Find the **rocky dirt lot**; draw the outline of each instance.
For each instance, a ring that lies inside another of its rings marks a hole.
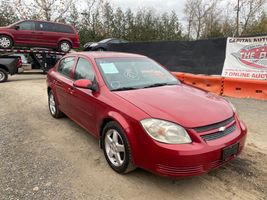
[[[176,200],[183,199],[205,200],[210,199],[214,200],[237,199],[251,200],[256,199],[267,199],[267,102],[263,101],[239,99],[230,99],[237,107],[240,118],[246,122],[249,130],[246,148],[241,156],[223,167],[202,176],[179,180],[172,180],[154,175],[148,172],[139,169],[127,175],[120,175],[112,171],[107,164],[97,141],[76,124],[67,118],[56,120],[51,117],[48,111],[46,89],[45,76],[40,74],[16,75],[7,82],[0,85],[0,200],[36,199],[40,200],[47,199],[67,199],[124,200],[145,199]]]

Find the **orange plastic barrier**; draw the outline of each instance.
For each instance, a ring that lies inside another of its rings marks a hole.
[[[230,78],[226,78],[219,76],[196,75],[188,73],[173,72],[173,73],[180,81],[184,83],[216,94],[239,98],[251,98],[263,100],[267,100],[267,80],[252,80],[244,79]]]
[[[173,72],[171,73],[175,76],[182,82],[184,81],[184,77],[185,73],[177,72]]]
[[[200,88],[204,90],[209,91],[216,94],[221,95],[223,91],[222,92],[222,88],[223,78],[219,76],[213,76],[201,75],[197,75],[186,73],[182,74],[184,75],[179,74],[178,78],[184,83],[190,85]],[[183,79],[180,79],[181,78]]]
[[[265,80],[250,80],[246,79],[228,78],[224,78],[223,91],[223,95],[232,97],[243,98],[252,98],[256,99],[267,100],[267,81]]]

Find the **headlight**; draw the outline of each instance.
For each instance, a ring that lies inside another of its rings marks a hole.
[[[155,140],[163,143],[174,144],[184,144],[191,143],[192,141],[190,137],[184,128],[176,124],[167,121],[156,119],[145,119],[141,121],[141,123],[145,130],[148,134],[150,136]]]
[[[237,111],[234,105],[229,101],[228,102],[232,109],[234,113],[237,113]]]

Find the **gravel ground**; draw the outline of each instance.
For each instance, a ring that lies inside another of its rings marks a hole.
[[[158,199],[162,200],[197,199],[211,199],[222,200],[229,199],[233,200],[238,199],[250,200],[257,199],[267,199],[267,139],[266,135],[267,125],[267,102],[263,101],[240,99],[229,99],[236,105],[240,118],[244,120],[248,127],[249,131],[246,148],[240,156],[225,166],[204,175],[187,179],[173,180],[157,176],[139,169],[127,175],[120,175],[112,171],[107,164],[97,141],[76,124],[67,118],[56,120],[51,117],[48,110],[47,103],[45,76],[40,74],[24,74],[11,77],[9,81],[0,85],[0,200],[36,199],[40,200],[47,199],[89,199],[102,200],[107,199],[111,200]]]

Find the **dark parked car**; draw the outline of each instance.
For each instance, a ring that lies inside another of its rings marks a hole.
[[[8,74],[13,75],[17,73],[18,73],[22,66],[22,61],[20,57],[18,56],[0,56],[0,83],[7,81],[8,78]]]
[[[169,72],[153,60],[141,55],[107,52],[82,52],[80,53],[71,53],[62,58],[54,68],[49,71],[47,78],[48,88],[48,103],[51,115],[56,118],[65,114],[84,128],[99,140],[107,161],[113,170],[119,173],[126,173],[133,170],[136,166],[161,175],[175,177],[199,175],[223,165],[236,157],[244,148],[247,133],[247,129],[244,123],[240,121],[235,109],[232,104],[223,98],[181,83]]]
[[[108,46],[109,44],[113,44],[128,43],[128,41],[122,39],[108,38],[109,39],[105,39],[95,43],[93,42],[89,42],[84,45],[84,51],[106,51],[108,50]]]
[[[72,26],[64,24],[44,21],[27,20],[25,21],[21,21],[6,27],[0,27],[0,48],[8,49],[14,46],[33,47],[45,47],[50,48],[57,49],[63,52],[69,52],[73,48],[79,48],[79,37],[77,32]]]

